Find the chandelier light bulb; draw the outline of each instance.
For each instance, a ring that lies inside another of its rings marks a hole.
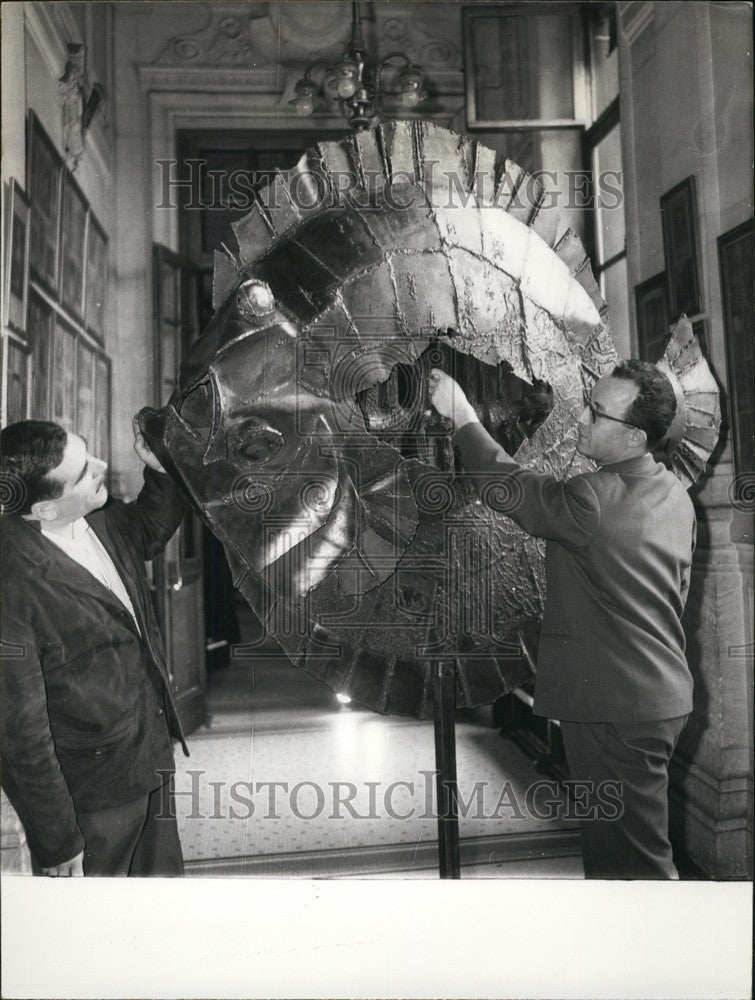
[[[402,103],[407,106],[412,107],[418,104],[425,96],[421,89],[422,83],[422,73],[417,67],[410,65],[403,68],[398,76],[399,92]]]
[[[295,97],[289,103],[294,110],[297,116],[304,117],[311,115],[314,109],[315,97],[318,89],[316,83],[307,74],[296,83],[294,90]]]
[[[314,109],[314,102],[311,96],[300,96],[290,102],[294,107],[296,115],[302,117],[306,117],[312,114]]]
[[[421,66],[414,64],[406,53],[401,51],[390,51],[381,61],[367,51],[361,27],[360,5],[356,1],[352,5],[352,30],[350,43],[344,48],[343,55],[336,64],[316,59],[306,67],[294,90],[294,98],[289,103],[296,115],[303,117],[311,115],[317,106],[333,111],[335,103],[353,131],[358,132],[374,127],[380,122],[383,95],[388,95],[393,105],[397,102],[412,110],[427,96],[423,89],[423,74]],[[397,67],[396,60],[402,60]],[[382,79],[383,70],[386,78]]]
[[[352,97],[357,89],[357,81],[352,77],[343,77],[338,82],[337,89],[339,97],[345,99]]]
[[[410,65],[403,68],[398,75],[398,82],[402,90],[406,90],[413,89],[418,91],[422,81],[422,73],[415,67]]]
[[[296,97],[308,98],[313,98],[317,92],[317,86],[311,78],[305,76],[296,83],[295,90]]]

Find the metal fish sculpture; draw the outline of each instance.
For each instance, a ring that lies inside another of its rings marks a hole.
[[[376,712],[425,716],[431,708],[430,662],[439,658],[455,660],[457,705],[471,707],[492,702],[531,676],[517,634],[542,612],[544,543],[525,534],[506,514],[517,500],[504,483],[481,502],[457,469],[449,427],[428,405],[428,370],[442,366],[460,380],[484,424],[523,464],[565,478],[592,466],[575,454],[575,422],[590,388],[617,360],[607,324],[607,313],[579,238],[565,228],[538,180],[476,141],[426,122],[389,122],[337,142],[321,142],[259,192],[252,210],[235,225],[237,252],[216,254],[212,323],[183,360],[174,393],[164,409],[142,413],[142,428],[157,454],[225,548],[236,586],[293,663]]]

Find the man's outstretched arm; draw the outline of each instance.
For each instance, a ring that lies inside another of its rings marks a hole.
[[[533,536],[551,539],[572,547],[580,547],[586,544],[599,525],[600,505],[595,491],[583,476],[562,482],[549,475],[533,471],[522,466],[497,443],[481,424],[473,407],[458,384],[444,372],[434,368],[431,373],[430,398],[438,412],[451,420],[455,433],[454,442],[459,450],[464,467],[483,500],[496,485],[506,484],[503,512]]]
[[[186,513],[186,504],[180,492],[149,448],[140,430],[136,416],[132,423],[134,434],[134,449],[144,464],[144,484],[136,500],[127,504],[115,500],[108,513],[118,521],[129,538],[136,542],[144,560],[149,560],[162,551],[179,526]]]

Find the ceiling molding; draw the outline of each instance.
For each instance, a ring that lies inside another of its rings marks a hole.
[[[86,43],[85,39],[81,38],[76,22],[67,3],[32,2],[24,4],[24,15],[26,29],[40,52],[51,74],[57,77],[62,73],[68,56],[67,45],[71,42]]]
[[[207,6],[207,19],[201,28],[172,36],[151,65],[164,67],[229,68],[301,69],[315,59],[328,62],[340,59],[351,29],[350,10],[341,0],[320,0],[316,3],[233,4],[218,0]],[[459,37],[461,22],[460,10],[450,3],[446,8],[451,17],[438,17],[431,4],[392,2],[373,11],[364,24],[368,48],[378,60],[385,52],[401,49],[430,76],[450,71],[461,72],[463,62]]]
[[[155,61],[153,65],[186,67],[249,68],[261,63],[269,67],[274,63],[276,49],[274,45],[273,29],[268,17],[254,18],[245,4],[228,5],[220,3],[208,5],[209,20],[204,26],[192,32],[171,37]],[[258,38],[262,24],[268,28],[264,38]]]
[[[143,90],[162,92],[189,92],[204,91],[212,93],[221,92],[263,94],[283,94],[286,74],[275,68],[224,67],[214,66],[172,66],[148,64],[141,64],[136,68]]]
[[[191,92],[269,94],[282,95],[291,81],[298,78],[298,71],[288,71],[277,68],[205,67],[166,66],[150,64],[141,64],[136,67],[142,90],[153,92]],[[452,96],[464,94],[464,77],[462,72],[457,70],[440,70],[432,73],[429,78],[439,94]]]
[[[631,46],[639,37],[654,21],[654,3],[646,0],[628,0],[620,4],[619,11],[622,32]]]
[[[66,43],[61,36],[53,15],[54,5],[48,4],[30,3],[25,6],[25,27],[40,53],[51,75],[59,77],[63,71],[67,55]]]

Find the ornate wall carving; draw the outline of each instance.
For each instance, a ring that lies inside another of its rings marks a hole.
[[[334,59],[340,55],[350,32],[350,5],[329,0],[307,3],[254,3],[241,5],[221,2],[207,5],[207,21],[204,27],[192,33],[172,37],[154,64],[164,66],[234,66],[255,67],[276,65],[298,67],[319,58]],[[366,7],[367,18],[363,25],[368,45],[382,53],[401,48],[431,76],[434,70],[442,75],[463,72],[460,39],[460,12],[447,5],[454,16],[438,17],[437,5],[426,3],[392,3],[375,4]]]

